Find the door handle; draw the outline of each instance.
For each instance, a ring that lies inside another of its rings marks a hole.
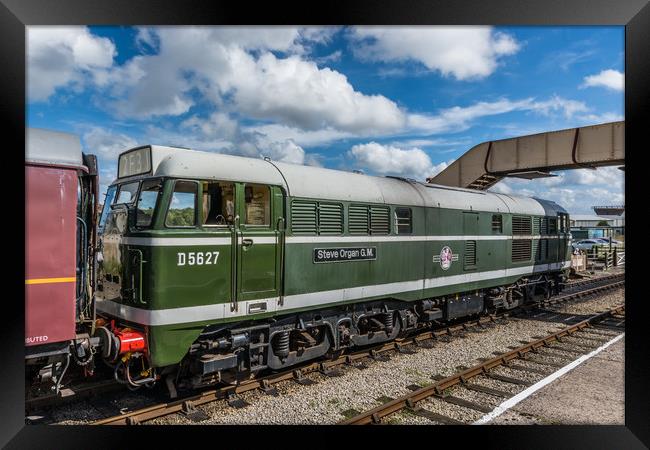
[[[251,239],[246,238],[242,240],[242,245],[245,247],[249,247],[253,244],[253,240]]]

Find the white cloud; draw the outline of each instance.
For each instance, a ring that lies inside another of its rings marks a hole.
[[[608,112],[598,114],[585,114],[580,116],[580,119],[587,123],[596,124],[608,122],[622,121],[624,120],[624,116],[618,113]]]
[[[32,101],[45,101],[60,87],[83,84],[87,77],[103,76],[103,72],[112,66],[114,57],[116,53],[115,45],[108,39],[92,35],[87,27],[30,26],[27,29],[27,84],[28,98]]]
[[[151,143],[173,146],[181,146],[197,150],[229,154],[256,158],[265,157],[278,161],[296,164],[313,164],[316,160],[305,152],[303,148],[291,139],[286,139],[271,137],[256,131],[252,132],[241,128],[238,122],[227,114],[222,112],[215,112],[205,119],[194,115],[180,124],[180,131],[158,127],[149,127],[146,132],[148,138],[152,139]]]
[[[289,139],[294,141],[299,145],[307,147],[326,144],[343,139],[355,137],[355,134],[348,132],[336,130],[330,127],[326,127],[318,130],[304,130],[294,127],[278,124],[266,124],[262,125],[255,125],[241,128],[246,132],[255,133],[265,136],[272,141],[281,141]]]
[[[233,91],[233,101],[240,112],[259,119],[272,119],[288,125],[308,130],[313,130],[330,126],[335,129],[355,133],[397,131],[403,127],[405,120],[404,114],[394,102],[381,95],[366,95],[356,91],[343,74],[328,68],[319,69],[315,63],[302,60],[296,56],[278,60],[272,53],[265,53],[256,61],[250,61],[233,77],[227,80],[220,80],[223,87]]]
[[[573,65],[581,63],[590,59],[597,54],[597,51],[593,49],[587,49],[585,50],[571,50],[554,52],[547,57],[541,62],[540,66],[543,70],[552,71],[556,71],[559,66],[565,72],[569,70]]]
[[[566,119],[576,119],[586,122],[602,120],[617,120],[617,115],[609,113],[603,115],[585,114],[590,110],[585,103],[563,98],[555,95],[547,100],[537,101],[533,98],[517,100],[501,99],[490,102],[478,102],[468,106],[457,106],[440,110],[437,114],[422,114],[405,112],[406,123],[400,130],[370,130],[342,131],[329,126],[313,130],[306,130],[292,126],[276,124],[255,125],[247,128],[248,131],[261,133],[277,140],[292,139],[300,145],[311,146],[330,143],[341,139],[367,137],[383,137],[411,133],[428,135],[463,131],[470,128],[475,121],[485,117],[518,111],[529,112],[546,116],[558,115]],[[418,147],[434,145],[466,145],[469,141],[457,140],[450,141],[443,139],[422,138],[418,139],[401,140],[393,142],[395,146]],[[533,132],[549,131],[545,126]]]
[[[267,148],[266,155],[262,149],[263,154],[274,160],[295,164],[305,164],[305,151],[292,140],[287,140],[283,142],[272,142]]]
[[[624,204],[624,173],[616,167],[603,167],[595,170],[587,169],[582,169],[559,171],[556,177],[531,180],[526,180],[506,178],[488,190],[495,192],[541,198],[555,201],[573,214],[593,214],[592,206],[604,204]]]
[[[338,51],[335,51],[330,54],[323,56],[314,58],[314,61],[319,64],[325,64],[331,62],[339,62],[342,56],[342,51],[340,50],[336,50]]]
[[[563,184],[570,185],[592,186],[597,185],[607,186],[611,188],[623,189],[624,185],[624,172],[617,168],[618,167],[603,167],[595,170],[589,169],[581,169],[571,170],[563,172]]]
[[[198,131],[207,138],[214,139],[219,138],[227,140],[235,138],[239,131],[239,126],[236,120],[233,120],[228,114],[221,112],[215,112],[206,120],[202,119],[198,116],[193,116],[181,122],[180,127],[194,131]]]
[[[565,99],[556,95],[554,95],[551,99],[544,101],[532,102],[529,109],[547,116],[551,114],[551,112],[558,112],[564,114],[565,118],[569,119],[573,117],[576,113],[589,111],[589,109],[584,102],[577,101],[573,100]]]
[[[351,32],[354,54],[362,60],[393,62],[416,61],[421,63],[431,70],[437,70],[444,76],[452,76],[460,80],[484,78],[495,71],[500,57],[516,53],[521,47],[512,36],[494,31],[491,27],[479,26],[443,26],[427,27],[412,26],[408,27],[355,27]]]
[[[617,91],[624,91],[624,73],[614,70],[606,69],[597,74],[584,77],[584,83],[580,86],[581,88],[592,87],[603,87]]]
[[[93,78],[102,93],[94,98],[117,117],[140,120],[187,114],[199,102],[217,108],[220,113],[199,121],[195,115],[184,120],[181,128],[196,131],[201,125],[203,138],[217,144],[217,134],[223,141],[238,141],[243,133],[262,133],[266,143],[281,142],[290,139],[298,146],[324,144],[345,138],[381,137],[423,133],[430,134],[461,131],[470,127],[474,121],[483,117],[515,111],[531,111],[545,115],[562,114],[567,118],[589,111],[584,103],[555,96],[545,101],[503,99],[444,109],[437,114],[408,113],[383,95],[372,95],[356,91],[344,74],[328,68],[319,68],[316,63],[302,58],[309,46],[329,41],[338,29],[333,27],[303,29],[292,27],[158,27],[137,29],[136,45],[151,47],[154,52],[135,56],[119,67],[111,67],[112,57],[89,56],[86,49],[90,44],[79,45],[77,64],[81,67],[107,66],[93,69]],[[459,39],[467,35],[469,43],[481,36],[489,41],[495,55],[514,51],[515,46],[506,35],[494,32],[490,27],[420,27],[398,28],[357,28],[353,32],[362,35],[378,34],[391,40],[394,32],[402,32],[414,39],[415,34],[431,38],[439,35]],[[251,125],[241,131],[231,116],[274,122]],[[115,52],[112,42],[91,36],[86,28],[79,28],[87,38],[110,44],[111,55]],[[277,56],[270,51],[289,54],[285,57]]]
[[[390,142],[390,145],[398,147],[418,147],[439,146],[443,147],[452,146],[466,146],[470,144],[471,140],[469,139],[458,139],[452,140],[436,138],[416,138],[414,139],[409,139],[398,141]]]
[[[138,143],[136,140],[122,133],[116,133],[101,127],[92,127],[82,135],[84,146],[89,153],[97,155],[111,161],[115,161],[120,153],[130,148],[136,147]]]
[[[111,104],[112,111],[118,116],[139,119],[147,119],[156,116],[185,114],[196,102],[196,93],[213,104],[259,120],[272,120],[288,126],[308,130],[315,130],[329,127],[341,131],[354,132],[395,131],[404,126],[405,115],[394,102],[381,95],[368,95],[355,90],[344,75],[328,68],[319,69],[315,62],[304,60],[299,54],[306,52],[303,42],[318,42],[326,40],[332,33],[331,29],[304,30],[284,27],[262,28],[258,27],[180,28],[161,27],[139,32],[139,40],[148,43],[157,42],[158,54],[136,56],[110,74],[103,84],[115,86],[109,91],[115,99]],[[280,58],[269,51],[287,52],[289,56]]]
[[[584,102],[566,99],[555,95],[548,100],[542,101],[536,101],[532,98],[513,101],[506,99],[502,99],[491,102],[479,102],[466,107],[457,106],[441,110],[437,115],[409,114],[407,119],[409,128],[430,133],[437,133],[462,131],[470,127],[472,121],[484,117],[518,111],[528,111],[548,116],[554,113],[562,114],[566,118],[571,118],[580,112],[586,112],[590,110]]]
[[[447,163],[443,162],[437,165],[433,165],[429,156],[422,150],[418,148],[404,149],[388,145],[384,145],[374,142],[368,142],[370,143],[354,145],[347,154],[361,167],[366,168],[375,173],[402,176],[423,180],[427,177],[435,175],[447,167]]]

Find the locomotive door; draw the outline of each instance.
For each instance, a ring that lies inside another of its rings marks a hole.
[[[237,243],[237,268],[236,293],[237,307],[241,309],[241,302],[253,300],[265,300],[259,302],[248,302],[246,314],[269,312],[274,310],[275,302],[265,301],[279,296],[280,280],[281,234],[279,218],[283,215],[282,195],[279,189],[271,186],[258,184],[243,183],[238,185],[238,207],[240,222],[236,237]]]

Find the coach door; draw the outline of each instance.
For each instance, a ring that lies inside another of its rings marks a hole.
[[[283,224],[281,219],[283,215],[283,197],[279,188],[260,184],[240,183],[238,187],[238,197],[239,225],[236,233],[237,251],[237,275],[237,309],[243,314],[242,308],[246,309],[245,314],[269,312],[275,310],[281,283],[281,261]]]

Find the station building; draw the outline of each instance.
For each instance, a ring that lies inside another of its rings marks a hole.
[[[624,206],[593,206],[595,215],[570,215],[570,227],[573,240],[604,237],[611,237],[618,239],[624,238],[625,218]]]

